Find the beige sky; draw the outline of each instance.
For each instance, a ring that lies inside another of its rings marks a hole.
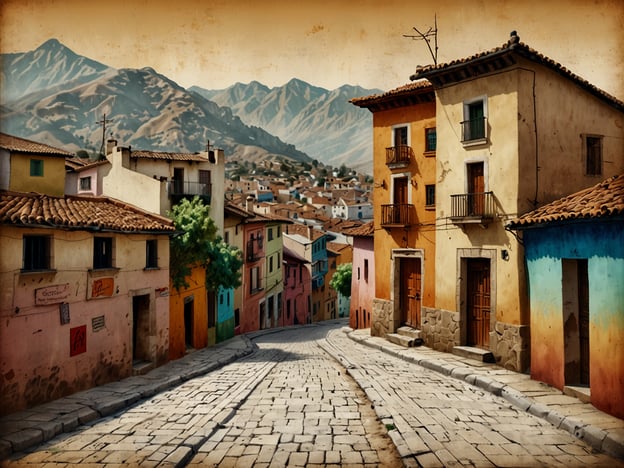
[[[517,30],[521,41],[620,99],[624,99],[624,2],[620,0],[438,0],[430,2],[413,0],[101,0],[0,0],[0,52],[22,52],[33,50],[49,38],[55,37],[75,52],[116,68],[149,66],[185,87],[196,85],[211,89],[224,88],[238,82],[257,80],[271,87],[282,85],[294,77],[331,90],[345,83],[387,90],[407,83],[417,64],[428,64],[432,61],[425,43],[404,38],[403,34],[413,34],[413,26],[425,32],[433,23],[435,13],[438,20],[438,62],[447,62],[504,44],[512,30]]]

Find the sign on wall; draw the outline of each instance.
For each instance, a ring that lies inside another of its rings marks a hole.
[[[108,277],[104,278],[93,279],[91,290],[91,298],[105,297],[109,297],[113,296],[114,292],[114,278]]]
[[[70,329],[70,357],[72,357],[86,352],[86,325],[81,325],[83,326],[75,327]]]
[[[60,303],[69,297],[70,293],[70,287],[69,282],[65,284],[61,284],[49,286],[41,288],[35,289],[35,305],[47,305],[56,303]]]
[[[60,321],[61,325],[69,324],[70,320],[70,314],[69,303],[61,303],[59,305]]]

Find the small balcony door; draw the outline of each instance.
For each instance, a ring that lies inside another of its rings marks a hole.
[[[199,182],[201,185],[201,194],[204,195],[208,195],[210,194],[211,184],[211,171],[209,170],[199,170]]]
[[[173,172],[174,192],[176,194],[184,194],[184,168],[174,168]]]
[[[468,208],[467,212],[469,216],[482,216],[485,212],[485,189],[484,166],[483,162],[476,163],[471,163],[467,165],[468,204]]]
[[[393,200],[392,202],[395,207],[402,205],[407,205],[408,201],[408,181],[407,177],[398,177],[393,179]],[[389,220],[393,224],[401,224],[406,221],[401,219],[401,209],[395,208],[392,212],[393,219]]]

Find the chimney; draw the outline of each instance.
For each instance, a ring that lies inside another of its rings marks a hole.
[[[312,229],[313,229],[311,225],[307,225],[307,230],[308,238],[309,240],[313,240]]]
[[[246,197],[246,210],[251,213],[253,212],[253,205],[254,197],[250,195]]]
[[[108,141],[107,139],[106,150],[106,155],[111,154],[112,151],[114,147],[116,147],[118,142],[114,139],[109,139]]]

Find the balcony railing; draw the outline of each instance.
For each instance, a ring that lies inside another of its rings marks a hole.
[[[411,147],[406,145],[396,145],[398,146],[390,147],[386,148],[386,165],[396,167],[402,167],[408,165],[413,159],[413,151]]]
[[[322,276],[317,276],[312,278],[312,289],[316,290],[320,288],[324,285],[324,277]]]
[[[467,143],[472,142],[478,140],[484,140],[487,136],[487,121],[485,116],[480,118],[468,120],[461,122],[462,132],[462,142]]]
[[[170,196],[192,196],[197,195],[210,197],[212,189],[212,183],[207,183],[195,182],[176,180],[169,181],[168,191]]]
[[[491,222],[496,217],[495,200],[492,192],[483,192],[479,193],[472,193],[451,195],[451,219],[455,224],[478,223],[482,224]]]
[[[388,205],[382,205],[381,220],[381,227],[403,227],[413,225],[415,221],[414,205],[410,204],[392,204]]]

